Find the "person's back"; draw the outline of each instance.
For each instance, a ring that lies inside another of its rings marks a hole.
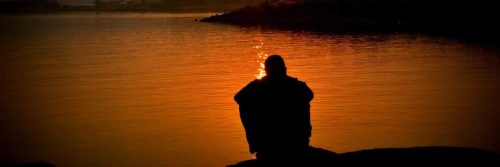
[[[310,113],[310,107],[309,103],[313,97],[313,93],[304,82],[299,81],[295,78],[290,77],[286,75],[286,68],[283,60],[280,56],[272,55],[266,61],[266,76],[260,80],[254,80],[236,94],[235,99],[240,106],[240,115],[247,134],[247,139],[252,153],[257,151],[257,158],[261,160],[278,161],[303,158],[307,150],[311,134]]]

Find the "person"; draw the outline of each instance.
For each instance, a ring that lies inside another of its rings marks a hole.
[[[240,116],[244,128],[251,153],[255,153],[258,161],[283,163],[281,162],[292,162],[289,160],[303,160],[309,146],[309,139],[311,135],[310,112],[310,102],[313,98],[313,92],[305,83],[287,75],[285,63],[282,57],[278,55],[272,55],[267,58],[265,62],[265,68],[266,76],[261,79],[257,79],[251,82],[239,91],[234,98],[239,106]]]

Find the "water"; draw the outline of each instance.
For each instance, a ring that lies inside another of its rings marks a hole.
[[[112,13],[97,15],[90,13],[63,13],[50,15],[32,15],[0,16],[0,162],[16,163],[43,160],[62,166],[223,166],[251,158],[233,96],[236,92],[259,74],[260,64],[267,54],[280,53],[285,59],[290,75],[307,82],[316,94],[312,104],[312,145],[338,152],[344,152],[381,147],[448,146],[476,147],[499,152],[500,105],[498,96],[500,92],[500,48],[468,43],[450,39],[411,34],[336,35],[194,22],[208,14],[164,14]]]

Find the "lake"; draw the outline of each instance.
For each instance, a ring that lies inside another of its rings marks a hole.
[[[208,14],[125,13],[61,13],[40,15],[1,15],[0,21],[0,163],[18,163],[44,160],[59,166],[85,167],[136,166],[224,166],[251,158],[236,104],[233,99],[234,94],[259,75],[266,55],[281,54],[288,66],[288,74],[306,82],[315,94],[311,107],[312,136],[311,145],[340,153],[373,148],[428,146],[447,146],[474,147],[500,152],[500,100],[500,49],[490,45],[467,42],[455,39],[417,34],[392,33],[388,34],[347,34],[321,33],[194,22]]]

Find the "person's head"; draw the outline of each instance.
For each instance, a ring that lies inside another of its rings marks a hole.
[[[265,62],[265,67],[266,75],[270,77],[279,77],[286,76],[286,68],[285,63],[282,57],[278,55],[272,55],[268,57]]]

